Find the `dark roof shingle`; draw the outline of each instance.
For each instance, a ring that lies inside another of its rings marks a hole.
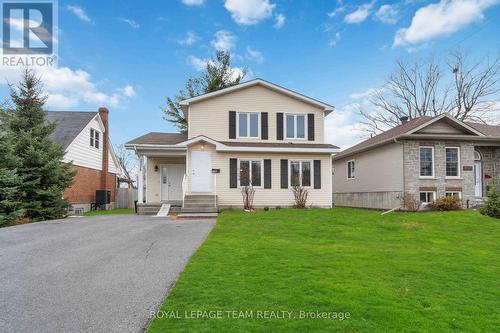
[[[141,144],[164,145],[172,145],[177,144],[186,140],[187,140],[187,134],[179,133],[169,133],[151,132],[144,135],[134,139],[126,143],[128,145]]]
[[[55,122],[57,125],[50,137],[53,141],[60,144],[66,149],[76,137],[95,116],[98,115],[98,112],[85,112],[63,111],[47,111],[47,116],[46,118],[48,122]]]

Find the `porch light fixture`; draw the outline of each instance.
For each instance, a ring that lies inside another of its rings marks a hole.
[[[155,165],[154,167],[154,171],[157,172],[158,172],[159,168],[158,169],[158,165]]]
[[[201,146],[202,151],[203,150],[205,149],[205,145],[203,143]]]

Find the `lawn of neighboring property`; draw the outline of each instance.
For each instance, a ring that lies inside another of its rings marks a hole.
[[[90,211],[83,214],[85,216],[91,216],[108,215],[127,214],[135,214],[135,212],[133,208],[119,208],[115,209],[107,210],[102,210]]]
[[[241,331],[280,332],[302,331],[327,332],[394,332],[439,331],[492,332],[498,329],[500,290],[500,244],[499,240],[500,221],[472,211],[417,213],[393,213],[382,216],[376,211],[337,208],[330,210],[319,209],[303,210],[284,209],[251,213],[232,211],[222,213],[213,231],[191,260],[163,305],[159,316],[174,315],[181,319],[155,318],[150,327],[149,332],[237,332]],[[257,319],[258,312],[267,310],[293,311],[293,316],[299,316],[301,311],[349,312],[350,319]],[[254,319],[228,319],[227,312],[223,312],[222,319],[186,319],[186,312],[193,318],[191,311],[246,311],[248,316],[253,315]]]

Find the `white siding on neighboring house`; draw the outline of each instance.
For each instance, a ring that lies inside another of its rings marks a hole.
[[[74,165],[98,170],[102,170],[102,160],[103,138],[104,133],[96,116],[80,133],[68,147],[67,147],[65,156],[62,162],[73,162]],[[100,132],[99,139],[99,149],[90,146],[90,129],[92,128]]]
[[[110,150],[108,154],[108,172],[116,174],[120,174],[119,169],[114,159],[113,158],[111,151],[111,147],[110,146]]]

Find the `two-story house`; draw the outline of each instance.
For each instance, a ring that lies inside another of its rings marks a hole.
[[[250,184],[255,190],[254,207],[292,206],[294,202],[292,187],[298,185],[307,188],[309,193],[308,204],[320,207],[332,207],[331,155],[338,151],[338,147],[324,143],[324,118],[334,110],[332,106],[261,79],[256,79],[241,84],[185,100],[181,102],[184,114],[188,122],[187,134],[171,133],[150,133],[128,142],[126,147],[135,151],[140,159],[139,194],[139,213],[156,213],[163,202],[181,206],[185,212],[213,212],[223,209],[243,206],[241,188]]]

